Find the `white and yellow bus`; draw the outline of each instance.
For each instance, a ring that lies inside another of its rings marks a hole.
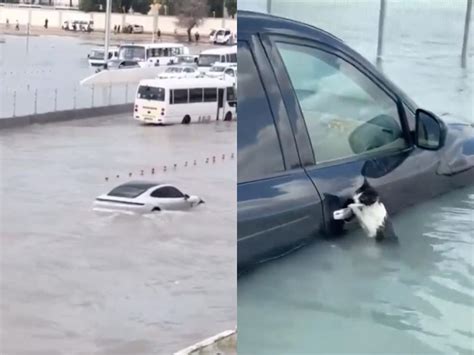
[[[236,119],[236,111],[237,99],[235,81],[227,79],[213,78],[201,78],[165,79],[149,79],[140,81],[137,90],[133,118],[142,122],[157,124],[171,124],[180,123],[184,124],[222,120],[228,121]]]

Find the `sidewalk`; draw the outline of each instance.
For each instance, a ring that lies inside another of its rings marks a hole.
[[[103,43],[104,39],[104,31],[94,31],[89,33],[77,31],[77,32],[64,30],[59,28],[50,28],[46,29],[41,26],[30,26],[30,36],[38,36],[47,35],[56,36],[73,37],[90,40],[92,42],[98,42]],[[115,34],[111,31],[111,41],[120,42],[152,42],[152,33],[134,34],[127,34],[125,33]],[[27,29],[25,25],[21,25],[19,31],[15,30],[15,24],[10,23],[9,28],[7,28],[5,24],[0,24],[0,32],[7,35],[27,36]],[[180,34],[176,35],[162,31],[161,41],[166,42],[174,42],[189,43],[186,34]],[[206,44],[208,41],[200,41],[200,44]]]

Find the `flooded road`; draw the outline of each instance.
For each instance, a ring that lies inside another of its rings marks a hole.
[[[0,42],[0,105],[0,118],[13,116],[14,111],[16,116],[31,114],[35,112],[35,100],[36,102],[36,112],[40,113],[77,108],[83,108],[133,102],[136,85],[114,85],[109,96],[108,87],[94,89],[80,86],[78,82],[94,73],[96,69],[89,67],[87,55],[92,49],[103,46],[103,42],[92,41],[85,37],[35,36],[30,37],[27,42],[26,37],[18,36],[4,35],[4,43]],[[213,47],[205,42],[201,44],[189,46],[190,53],[197,54],[201,51]],[[113,40],[113,45],[120,44]]]
[[[1,354],[134,354],[139,355],[168,354],[226,329],[232,329],[236,323],[235,245],[236,235],[236,163],[230,156],[235,150],[236,122],[163,127],[146,127],[132,121],[127,115],[0,131],[0,158],[1,312]],[[139,215],[104,214],[91,211],[94,197],[128,180],[130,171],[134,178],[173,183],[187,192],[201,196],[207,203],[192,211]],[[151,168],[156,168],[156,175],[151,175]],[[162,171],[163,164],[168,166],[167,172]],[[217,156],[216,163],[212,163],[212,156]]]
[[[470,187],[407,210],[393,218],[401,240],[400,249],[389,249],[376,246],[359,231],[336,241],[318,241],[294,254],[270,263],[239,279],[238,300],[239,354],[302,354],[327,353],[362,354],[388,353],[407,354],[474,354],[474,188]],[[462,69],[460,59],[466,1],[392,1],[387,2],[382,71],[422,107],[439,115],[444,119],[474,122],[473,106],[474,54],[472,27],[468,52],[468,68]],[[359,1],[301,0],[297,2],[286,0],[272,0],[272,13],[311,24],[336,35],[371,61],[375,63],[380,1]],[[239,9],[265,11],[266,0],[239,0]]]
[[[327,353],[360,354],[383,353],[412,354],[474,354],[474,235],[474,186],[468,189],[456,191],[433,201],[409,209],[394,217],[393,222],[400,240],[399,248],[389,244],[377,245],[359,230],[336,240],[318,241],[288,256],[262,266],[253,272],[240,278],[238,285],[238,318],[239,336],[238,353],[243,355],[262,354],[304,354]]]

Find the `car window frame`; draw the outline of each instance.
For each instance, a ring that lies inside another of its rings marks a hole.
[[[414,145],[402,99],[389,87],[379,78],[369,71],[364,64],[342,49],[332,46],[320,41],[297,36],[266,33],[261,35],[263,46],[272,64],[276,79],[282,93],[283,99],[291,118],[291,124],[295,132],[296,140],[302,161],[301,164],[306,167],[324,167],[338,165],[363,159],[380,157],[397,152],[405,152],[414,149]],[[343,157],[328,161],[322,162],[318,162],[313,148],[309,132],[307,128],[305,118],[295,91],[285,65],[278,49],[277,43],[307,47],[326,52],[343,60],[351,65],[386,94],[395,102],[397,109],[401,128],[407,145],[403,148],[371,151],[347,157]],[[298,125],[305,128],[299,130]]]
[[[278,172],[274,172],[258,178],[242,181],[238,181],[238,185],[242,185],[259,181],[270,179],[275,177],[288,175],[293,170],[301,169],[300,161],[297,150],[294,136],[286,110],[274,111],[280,103],[284,110],[285,106],[279,90],[276,86],[276,79],[272,71],[269,59],[266,55],[258,35],[248,35],[243,33],[238,40],[236,45],[245,44],[248,48],[257,72],[268,106],[274,126],[279,146],[279,151],[283,161],[283,170]],[[235,76],[239,81],[239,74]]]
[[[152,191],[150,193],[150,197],[154,198],[163,199],[177,199],[181,198],[184,199],[185,195],[182,191],[173,186],[164,185],[166,186],[161,186],[156,188]],[[164,189],[168,189],[170,188],[174,189],[178,191],[183,195],[179,197],[161,197],[153,196],[154,193],[160,190]]]

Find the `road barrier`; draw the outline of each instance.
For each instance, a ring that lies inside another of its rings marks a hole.
[[[115,181],[125,176],[125,177],[132,178],[136,176],[142,177],[149,174],[153,176],[160,171],[165,173],[171,170],[175,171],[181,168],[186,168],[191,167],[190,163],[192,160],[192,166],[205,165],[214,165],[220,162],[231,160],[235,160],[235,153],[225,154],[225,153],[220,155],[220,159],[216,156],[207,157],[199,159],[187,160],[179,164],[175,163],[152,167],[147,169],[140,169],[138,173],[129,171],[128,173],[115,173],[104,177],[104,181],[108,182],[111,181]]]

